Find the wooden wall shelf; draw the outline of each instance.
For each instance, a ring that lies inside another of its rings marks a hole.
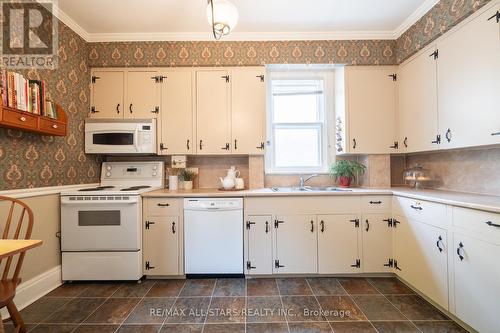
[[[63,109],[58,105],[56,105],[57,119],[30,113],[15,108],[5,107],[0,104],[0,127],[4,127],[29,132],[52,136],[67,136],[67,116]]]

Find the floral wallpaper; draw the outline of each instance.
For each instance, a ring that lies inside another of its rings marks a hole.
[[[63,137],[44,136],[0,127],[0,190],[64,185],[95,182],[99,181],[100,165],[100,158],[92,155],[84,155],[84,120],[87,114],[89,105],[89,78],[90,74],[86,59],[88,44],[69,28],[59,21],[59,47],[58,51],[59,67],[55,70],[19,70],[20,73],[31,79],[45,80],[47,87],[47,96],[62,106],[68,116],[68,135]]]
[[[113,42],[89,43],[89,67],[167,66],[245,66],[269,64],[303,63],[329,63],[359,65],[390,65],[396,62],[395,40],[352,40],[350,41],[227,41],[157,42]]]
[[[473,13],[491,0],[441,0],[419,20],[411,27],[397,40],[396,45],[397,63],[400,63],[412,55],[449,30],[454,26]]]

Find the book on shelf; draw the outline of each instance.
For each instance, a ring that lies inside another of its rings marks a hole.
[[[0,76],[0,91],[3,105],[23,111],[39,115],[50,117],[55,119],[57,115],[55,104],[51,101],[46,100],[46,89],[44,80],[30,80],[26,78],[21,74],[3,69]]]

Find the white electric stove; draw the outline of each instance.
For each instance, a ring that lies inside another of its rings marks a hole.
[[[62,277],[63,281],[90,280],[139,280],[142,276],[142,201],[140,195],[146,192],[162,188],[164,181],[164,173],[163,162],[103,162],[101,172],[101,184],[97,187],[92,187],[69,191],[61,193],[61,239],[62,261]]]

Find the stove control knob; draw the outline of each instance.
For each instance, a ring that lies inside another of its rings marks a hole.
[[[157,172],[153,172],[152,176],[153,174],[153,176],[157,176]]]
[[[153,170],[157,170],[157,166],[155,164],[153,167]]]
[[[107,172],[106,175],[108,177],[112,176],[111,175],[111,172]]]
[[[112,168],[109,164],[106,168],[109,172]]]

